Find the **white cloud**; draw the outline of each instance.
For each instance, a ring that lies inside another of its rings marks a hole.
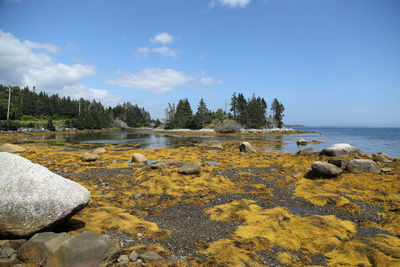
[[[58,93],[65,96],[70,96],[74,98],[84,97],[87,98],[100,100],[111,103],[117,98],[105,90],[88,88],[80,84],[83,79],[96,73],[96,68],[92,65],[76,64],[68,65],[55,62],[53,58],[48,54],[35,50],[42,50],[52,53],[56,53],[61,50],[58,46],[27,41],[21,41],[10,33],[6,33],[0,30],[0,84],[7,85],[11,85],[28,86],[32,88],[34,85],[39,91],[44,91],[51,94]]]
[[[118,96],[116,96],[112,94],[106,90],[102,89],[95,89],[84,86],[80,84],[76,85],[70,86],[64,86],[62,90],[60,91],[60,95],[65,96],[69,96],[74,99],[78,99],[83,98],[89,100],[95,100],[99,101],[103,104],[105,105],[112,106],[117,105],[117,104],[122,102],[122,98]]]
[[[150,69],[143,69],[136,73],[119,73],[120,77],[113,79],[109,79],[104,82],[121,87],[129,88],[148,91],[154,93],[160,94],[175,90],[176,88],[185,84],[191,81],[195,80],[195,76],[187,74],[181,71],[177,71],[172,69],[148,68]]]
[[[188,83],[200,83],[205,85],[220,84],[223,82],[207,76],[204,72],[200,72],[200,74],[194,75],[171,69],[150,68],[148,69],[143,69],[136,73],[124,73],[120,72],[118,73],[119,77],[114,79],[109,79],[104,82],[109,84],[121,87],[134,89],[148,91],[152,93],[161,94],[176,90],[179,87],[184,85],[189,87],[193,87]]]
[[[218,4],[222,6],[227,6],[232,8],[236,8],[238,7],[242,8],[248,5],[251,1],[252,0],[214,0],[210,2],[209,6],[212,8],[213,8]]]
[[[151,51],[155,53],[158,53],[165,57],[177,57],[178,53],[176,50],[169,48],[165,46],[161,47],[155,48],[154,47]]]
[[[157,53],[165,57],[174,57],[174,58],[178,57],[178,51],[175,50],[167,47],[165,46],[161,46],[163,47],[158,47],[150,49],[151,48],[145,47],[137,47],[136,52],[135,54],[134,52],[134,56],[138,58],[142,57],[146,57],[149,53]]]
[[[150,38],[150,41],[153,43],[160,43],[165,45],[166,44],[172,43],[174,41],[174,37],[168,33],[167,32],[163,32],[158,34],[152,38]]]

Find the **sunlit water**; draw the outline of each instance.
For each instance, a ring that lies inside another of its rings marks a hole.
[[[367,153],[380,152],[386,153],[393,157],[400,157],[400,128],[358,128],[336,127],[308,127],[306,128],[295,128],[297,129],[315,133],[296,135],[277,136],[255,137],[198,137],[158,134],[142,132],[132,131],[97,133],[92,133],[69,135],[48,136],[47,138],[59,140],[59,144],[63,143],[78,144],[96,144],[100,145],[105,144],[122,144],[128,149],[132,148],[151,149],[166,147],[174,148],[182,146],[193,146],[204,140],[209,139],[229,140],[260,142],[265,143],[265,151],[278,150],[288,152],[294,152],[304,148],[313,147],[318,151],[330,145],[338,143],[348,143],[362,150]],[[317,140],[323,142],[322,144],[309,144],[305,146],[297,146],[296,141],[299,138],[303,138],[308,141]]]

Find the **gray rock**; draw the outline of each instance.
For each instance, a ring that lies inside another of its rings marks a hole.
[[[158,163],[154,163],[150,164],[150,168],[153,169],[163,169],[168,167],[168,164],[167,164],[163,162],[156,162]]]
[[[184,165],[178,169],[178,173],[185,174],[196,174],[200,173],[201,168],[201,164],[196,162],[192,162],[194,163],[189,163]]]
[[[4,152],[0,152],[0,186],[1,190],[0,199],[0,235],[7,236],[24,236],[32,234],[44,228],[57,224],[66,220],[86,206],[90,199],[90,193],[86,188],[72,181],[51,172],[46,168],[38,164],[35,164],[24,158],[17,155]]]
[[[16,251],[13,249],[9,247],[0,247],[0,263],[6,263],[13,262],[17,257]]]
[[[18,145],[11,144],[7,143],[6,143],[0,146],[0,152],[7,152],[11,153],[24,152],[25,150],[24,148]]]
[[[7,247],[11,248],[15,250],[17,250],[28,240],[24,239],[12,239],[14,240],[10,240],[3,244],[2,245],[3,247]]]
[[[351,146],[351,145],[343,143],[344,144],[335,144],[322,150],[319,155],[333,156],[338,157],[348,157],[365,156],[365,153],[363,152],[359,149]]]
[[[134,153],[132,156],[132,162],[141,163],[145,163],[147,162],[147,158],[141,154],[139,153]]]
[[[139,255],[139,259],[143,260],[145,263],[150,262],[164,262],[165,260],[164,258],[157,253],[153,251],[150,251],[143,253]]]
[[[298,145],[307,145],[308,142],[304,139],[303,138],[299,138],[299,140],[298,138],[296,142],[297,144]]]
[[[90,153],[95,154],[99,154],[106,153],[107,152],[105,148],[100,147],[100,148],[95,149]]]
[[[384,167],[386,168],[381,168],[381,172],[386,173],[384,174],[391,172],[391,168],[390,168]]]
[[[337,166],[337,167],[342,168],[346,168],[348,161],[345,159],[340,159],[334,158],[336,159],[328,159],[328,163],[330,163]]]
[[[311,167],[313,176],[320,177],[327,177],[331,178],[332,177],[336,177],[342,173],[344,171],[343,170],[332,164],[324,162],[318,161],[314,162],[313,162]]]
[[[393,162],[393,158],[388,155],[385,153],[373,153],[372,156],[374,161],[386,163],[389,163]]]
[[[138,253],[134,250],[129,254],[129,257],[130,261],[134,262],[137,261],[138,257]]]
[[[298,155],[312,155],[316,153],[316,150],[313,148],[307,148],[300,150],[295,154]]]
[[[246,142],[242,142],[239,147],[240,152],[245,152],[243,153],[252,152],[256,152],[255,150],[250,143]]]
[[[93,153],[86,152],[81,156],[81,160],[85,162],[89,162],[98,160],[99,158],[99,156],[98,155]]]
[[[372,160],[368,159],[356,159],[348,162],[346,169],[350,172],[353,173],[380,173],[380,169],[378,165]]]
[[[128,256],[126,255],[121,255],[117,260],[118,263],[123,264],[128,264],[130,261]]]
[[[72,237],[65,233],[58,234],[52,233],[41,233],[36,235],[23,245],[17,253],[21,261],[32,262],[41,266],[49,267],[68,266],[97,266],[111,254],[116,250],[115,245],[113,240],[109,237],[105,235],[100,235],[88,232],[83,233]]]
[[[219,149],[219,150],[223,149],[223,147],[221,143],[217,140],[207,140],[203,141],[197,146],[201,148],[214,149]]]

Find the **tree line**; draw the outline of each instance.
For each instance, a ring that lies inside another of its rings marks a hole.
[[[54,120],[61,120],[65,121],[65,127],[81,129],[100,129],[112,127],[116,121],[120,121],[119,126],[135,127],[150,126],[151,122],[150,113],[143,108],[141,108],[128,102],[114,107],[104,107],[101,103],[95,100],[91,101],[83,99],[75,100],[68,97],[61,97],[57,94],[50,95],[44,92],[37,93],[34,86],[30,91],[28,87],[21,88],[17,86],[9,87],[0,85],[0,120],[3,120],[0,128],[7,130],[11,128],[18,128],[18,124],[14,120],[26,120],[30,121],[41,120],[48,120],[46,127],[52,129],[54,128],[53,123]],[[9,120],[7,120],[9,91],[11,89],[11,94],[9,114]]]
[[[165,128],[168,129],[181,128],[200,129],[211,123],[216,121],[231,120],[236,122],[246,128],[256,128],[256,129],[277,127],[282,128],[284,125],[282,121],[284,114],[284,106],[276,98],[272,101],[271,108],[271,114],[268,116],[267,112],[268,106],[264,98],[253,96],[247,100],[242,93],[236,94],[235,92],[231,98],[230,109],[231,113],[229,113],[220,109],[214,112],[209,110],[203,99],[201,99],[197,107],[196,113],[193,113],[191,106],[187,98],[179,100],[177,105],[169,103],[167,108],[165,111]]]

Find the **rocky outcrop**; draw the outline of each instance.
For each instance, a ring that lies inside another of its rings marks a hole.
[[[373,153],[372,156],[373,160],[377,162],[389,163],[393,162],[393,158],[388,155],[389,154],[383,153]]]
[[[147,158],[143,155],[139,153],[134,153],[132,156],[132,162],[139,163],[145,163],[147,162]]]
[[[0,145],[0,152],[6,152],[13,153],[24,152],[25,150],[24,148],[18,145],[11,144],[7,143]]]
[[[108,236],[85,232],[76,236],[71,236],[67,233],[61,233],[59,234],[48,232],[36,234],[18,250],[18,257],[21,261],[28,262],[47,267],[82,266],[98,266],[111,253],[115,250],[115,245],[113,240]]]
[[[0,199],[0,235],[7,236],[23,236],[32,234],[42,229],[64,221],[83,208],[88,204],[90,198],[90,194],[88,190],[82,186],[74,182],[49,171],[48,169],[38,164],[35,164],[24,158],[14,154],[4,152],[0,152],[0,186],[1,190]]]
[[[206,141],[202,141],[198,146],[199,148],[214,149],[220,150],[224,148],[223,147],[221,143],[217,140],[204,140]]]
[[[365,156],[365,153],[363,152],[359,149],[352,146],[348,144],[343,143],[341,144],[335,144],[324,149],[320,152],[320,155],[332,156],[337,157],[350,157]]]
[[[81,160],[85,162],[89,162],[98,160],[99,158],[100,157],[96,154],[88,152],[86,152],[81,156]]]
[[[246,142],[242,142],[239,147],[240,152],[245,152],[243,153],[252,152],[256,152],[255,150],[250,143]]]
[[[308,148],[300,150],[295,154],[298,155],[312,155],[316,153],[316,150],[313,148]]]
[[[336,166],[332,164],[324,162],[318,161],[314,162],[313,162],[311,167],[312,169],[312,176],[317,177],[324,177],[329,178],[336,177],[342,173],[344,171],[343,170]]]
[[[307,145],[308,142],[304,139],[302,138],[298,138],[300,139],[297,139],[296,143],[298,146],[301,145]]]
[[[350,160],[348,163],[346,168],[349,172],[354,173],[380,173],[380,171],[381,171],[379,167],[373,160],[367,159],[357,159],[353,160]]]
[[[196,162],[192,162],[194,163],[189,163],[184,165],[178,169],[178,173],[185,174],[196,174],[200,173],[201,168],[201,164]]]

